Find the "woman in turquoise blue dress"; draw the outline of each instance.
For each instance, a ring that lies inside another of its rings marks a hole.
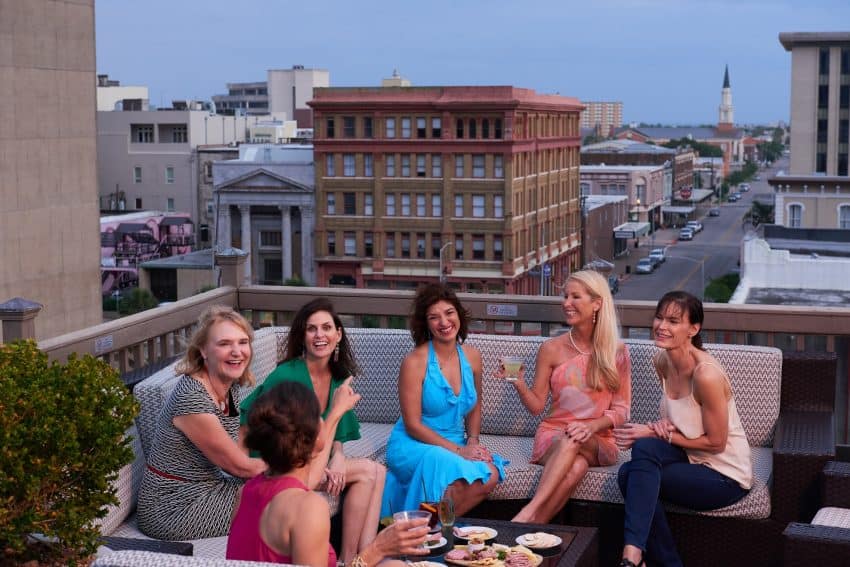
[[[405,358],[401,367],[399,382],[399,396],[402,415],[391,433],[387,447],[387,475],[382,508],[382,517],[398,511],[417,508],[421,502],[437,502],[444,496],[452,498],[457,515],[462,515],[482,501],[504,477],[506,461],[480,444],[481,405],[480,401],[482,366],[480,351],[461,342],[467,337],[469,315],[450,288],[441,284],[430,284],[419,289],[415,298],[411,320],[411,331],[416,347]]]

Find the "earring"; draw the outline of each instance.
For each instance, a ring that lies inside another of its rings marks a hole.
[[[334,362],[338,362],[339,358],[339,355],[340,347],[338,342],[334,349]]]
[[[595,311],[593,312],[593,316],[592,323],[595,325],[597,322],[597,311]]]

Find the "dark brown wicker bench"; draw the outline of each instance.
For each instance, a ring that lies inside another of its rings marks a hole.
[[[793,522],[788,525],[783,533],[783,565],[795,567],[814,565],[818,567],[836,567],[850,565],[850,528],[846,528],[797,522]],[[821,507],[850,508],[850,462],[841,462],[831,461],[824,467],[823,474],[821,496]]]

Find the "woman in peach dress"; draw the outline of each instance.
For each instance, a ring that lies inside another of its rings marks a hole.
[[[531,461],[543,465],[544,469],[534,497],[512,520],[520,522],[548,523],[564,506],[590,466],[607,466],[617,462],[618,449],[613,438],[612,429],[628,421],[631,393],[629,353],[619,336],[619,326],[607,280],[597,272],[585,270],[573,273],[567,280],[563,303],[564,314],[571,331],[543,343],[538,353],[534,382],[531,388],[526,385],[523,370],[514,384],[521,402],[534,415],[541,414],[551,393],[551,408],[538,428],[535,438]]]

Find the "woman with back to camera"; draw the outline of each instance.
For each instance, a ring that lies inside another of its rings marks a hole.
[[[137,516],[140,531],[153,538],[175,540],[206,538],[227,535],[238,494],[246,478],[250,478],[265,470],[266,465],[261,459],[249,457],[237,443],[239,420],[240,385],[254,384],[251,370],[253,332],[247,321],[230,307],[212,306],[202,314],[183,358],[176,366],[176,372],[182,374],[161,413],[139,493]]]
[[[672,291],[664,295],[658,302],[653,323],[654,342],[661,350],[654,358],[654,365],[663,389],[659,421],[646,424],[627,424],[614,432],[620,448],[632,448],[632,459],[620,468],[618,482],[625,501],[624,548],[620,567],[640,566],[647,560],[666,566],[682,566],[666,517],[661,500],[698,510],[711,510],[731,505],[745,496],[753,483],[749,444],[742,426],[727,373],[716,359],[703,349],[700,334],[704,318],[701,300],[683,291]]]
[[[317,397],[309,387],[294,381],[284,381],[256,399],[250,413],[245,444],[249,449],[257,451],[268,464],[268,471],[249,480],[244,488],[228,539],[226,557],[232,559],[303,565],[314,567],[336,567],[336,555],[329,542],[330,530],[329,506],[326,500],[308,488],[312,467],[321,460],[316,459],[327,439]],[[421,546],[428,532],[427,518],[396,522],[384,530],[347,563],[352,567],[373,567],[387,557],[397,555],[424,555],[429,551]],[[359,398],[347,381],[336,389],[333,406],[352,407]]]
[[[512,520],[519,522],[548,523],[566,503],[590,466],[607,466],[617,462],[618,452],[611,430],[628,420],[631,397],[631,370],[628,350],[620,339],[619,326],[607,280],[596,271],[584,270],[571,274],[567,280],[562,304],[566,322],[571,327],[568,332],[545,342],[538,351],[534,382],[531,388],[526,385],[522,369],[519,378],[513,382],[521,402],[534,415],[541,414],[550,395],[551,403],[549,413],[540,424],[535,436],[531,462],[543,465],[544,469],[533,499]]]
[[[451,289],[443,284],[427,284],[418,290],[414,299],[410,323],[415,347],[402,362],[398,386],[401,415],[390,436],[387,446],[387,460],[388,472],[382,514],[417,508],[421,502],[438,502],[444,495],[453,499],[456,515],[462,515],[481,502],[504,476],[505,461],[480,444],[482,363],[480,351],[463,343],[468,333],[469,315]]]
[[[267,390],[284,381],[298,382],[313,390],[318,400],[325,423],[326,442],[323,450],[316,455],[317,461],[311,470],[310,488],[320,489],[332,495],[339,495],[347,488],[342,510],[343,526],[340,558],[347,563],[360,550],[370,543],[377,533],[386,469],[380,464],[367,459],[345,457],[343,443],[360,438],[359,422],[351,407],[341,412],[331,403],[337,390],[344,385],[347,379],[359,371],[344,327],[330,300],[326,298],[317,298],[303,305],[294,316],[288,335],[284,357],[275,370],[242,403],[242,425],[246,424],[254,401]]]

